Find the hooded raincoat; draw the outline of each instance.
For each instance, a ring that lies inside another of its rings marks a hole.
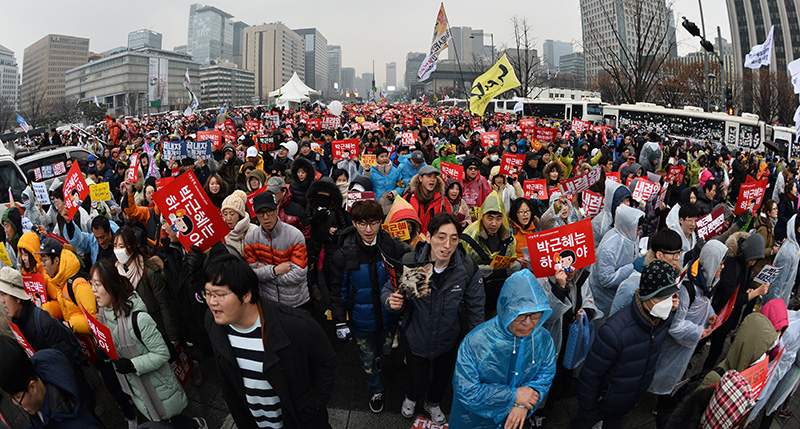
[[[497,305],[497,316],[477,327],[466,336],[459,348],[455,373],[453,379],[454,398],[449,424],[451,429],[466,428],[497,428],[502,426],[513,408],[518,387],[527,386],[539,392],[539,405],[547,394],[555,375],[556,353],[552,339],[543,325],[551,315],[551,310],[546,296],[533,274],[526,269],[509,277],[503,286]],[[516,336],[508,329],[513,320],[520,315],[541,311],[541,318],[531,334],[522,338]]]
[[[612,211],[612,208],[616,208],[623,199],[631,196],[629,190],[624,186],[612,180],[607,179],[605,182],[605,202],[611,201],[613,204],[604,204],[602,211],[592,219],[592,227],[595,247],[599,246],[600,242],[605,234],[613,228],[615,212]]]
[[[764,409],[766,414],[772,414],[777,408],[783,404],[787,397],[794,392],[800,378],[800,362],[795,361],[797,354],[800,349],[800,311],[788,311],[788,326],[781,336],[778,349],[784,349],[773,375],[767,380],[756,404],[748,419],[748,423],[757,417],[760,410]],[[766,313],[766,304],[763,309]]]
[[[565,205],[569,212],[567,215],[566,219],[562,218],[560,210],[556,212],[554,204],[559,198],[560,194],[554,191],[549,198],[549,207],[542,216],[539,227],[539,231],[543,231],[560,227],[575,222],[582,219],[581,214],[577,211],[572,203],[567,202]]]
[[[682,243],[681,254],[681,262],[689,262],[684,260],[685,254],[693,250],[697,243],[697,233],[693,232],[690,239],[687,239],[681,228],[679,218],[679,213],[681,206],[680,204],[675,204],[668,214],[666,220],[666,226],[677,233],[681,238]]]
[[[762,301],[767,302],[774,298],[779,298],[783,299],[787,306],[796,280],[798,264],[798,256],[800,253],[800,247],[796,237],[797,223],[796,225],[797,215],[793,215],[788,222],[786,230],[787,236],[782,244],[780,249],[774,258],[773,265],[782,269],[770,286],[768,293],[764,295]]]

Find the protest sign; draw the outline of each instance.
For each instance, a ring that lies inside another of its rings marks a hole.
[[[235,145],[237,142],[238,136],[234,133],[224,132],[223,136],[224,136],[225,145],[226,144],[231,144]]]
[[[253,133],[260,133],[261,131],[261,122],[259,121],[254,121],[250,120],[252,121],[245,121],[244,123],[244,127],[246,131]]]
[[[358,201],[367,200],[375,200],[375,192],[364,192],[350,191],[347,193],[346,206],[346,210],[349,212],[351,209],[353,204]]]
[[[88,186],[80,170],[78,163],[74,162],[66,177],[63,189],[63,200],[68,210],[68,218],[71,220],[80,207],[82,201],[89,195],[90,191]]]
[[[332,154],[334,159],[345,159],[345,155],[342,153],[346,151],[349,152],[349,159],[357,159],[359,152],[359,143],[358,139],[348,139],[344,140],[333,140],[331,145],[332,149]]]
[[[98,183],[100,184],[89,185],[91,201],[95,202],[104,201],[110,200],[110,186],[108,182]]]
[[[372,154],[368,154],[366,153],[361,155],[361,165],[363,166],[367,166],[371,167],[376,165],[377,164],[377,160],[376,155]]]
[[[404,132],[402,133],[401,134],[401,145],[408,146],[414,146],[416,140],[413,132]]]
[[[196,160],[201,159],[208,159],[212,157],[212,146],[211,141],[207,140],[200,140],[198,141],[186,141],[181,143],[185,143],[185,150],[186,156]]]
[[[130,156],[130,164],[127,171],[126,176],[126,181],[132,183],[136,183],[138,180],[139,158],[139,153],[135,153]]]
[[[696,228],[697,236],[705,241],[707,241],[725,230],[724,217],[724,207],[720,207],[715,210],[697,219],[696,224]]]
[[[322,118],[322,123],[321,127],[325,130],[333,130],[338,129],[341,125],[341,118],[334,116],[326,116]]]
[[[588,129],[591,125],[591,123],[577,118],[573,118],[572,123],[572,131],[576,131],[576,134],[580,134]]]
[[[422,125],[427,127],[431,127],[435,125],[435,121],[433,117],[423,117],[422,120]]]
[[[156,179],[156,189],[160,189],[166,186],[175,179],[173,178],[175,177],[167,176],[165,177],[160,179]]]
[[[517,257],[508,257],[500,255],[496,255],[491,261],[490,266],[495,269],[505,269],[510,267],[513,263],[517,261]]]
[[[451,177],[457,179],[459,182],[463,180],[464,177],[463,166],[447,162],[442,161],[440,164],[441,172],[443,178],[447,178]]]
[[[487,150],[493,146],[499,146],[500,142],[499,136],[499,132],[495,131],[487,132],[481,133],[481,142],[483,147]]]
[[[166,186],[157,190],[152,197],[168,224],[173,230],[186,250],[190,251],[191,245],[196,245],[203,251],[209,249],[212,245],[225,237],[230,229],[221,217],[219,209],[213,206],[198,181],[193,171],[189,170],[176,178]]]
[[[532,271],[537,278],[541,278],[554,276],[557,264],[567,272],[590,265],[595,263],[595,251],[593,243],[593,237],[591,219],[587,218],[561,227],[527,235],[527,239]]]
[[[212,143],[215,150],[221,150],[223,143],[223,131],[197,131],[196,135],[198,141],[205,140],[210,140]]]
[[[113,341],[111,333],[109,328],[98,321],[86,310],[81,302],[80,306],[89,327],[96,341],[98,347],[102,349],[112,360],[119,360]]]
[[[162,158],[166,160],[174,160],[179,161],[185,157],[185,146],[182,141],[177,141],[173,142],[164,141],[162,144]]]
[[[79,345],[80,351],[83,358],[85,360],[88,362],[97,364],[98,362],[94,345],[91,336],[84,334],[76,333],[74,334]]]
[[[57,163],[46,165],[33,169],[34,173],[34,180],[38,181],[52,178],[56,176],[64,174],[67,170],[63,161]]]
[[[44,276],[43,274],[22,274],[24,290],[32,297],[33,303],[39,307],[44,303],[48,302]]]
[[[321,130],[322,126],[322,119],[320,118],[312,118],[307,120],[307,129],[310,130]]]
[[[542,143],[550,143],[555,142],[557,136],[558,130],[554,128],[542,127],[536,127],[535,130],[535,138],[534,136],[535,141]]]
[[[581,208],[585,217],[591,217],[595,216],[600,213],[604,205],[604,197],[601,195],[596,193],[589,190],[585,190],[582,195],[582,204]]]
[[[649,201],[661,188],[658,183],[654,183],[646,179],[640,177],[632,193],[632,198],[637,201]]]
[[[481,123],[480,118],[471,118],[470,121],[470,128],[474,130],[482,127]]]
[[[519,127],[525,137],[530,140],[535,140],[536,138],[537,127],[535,119],[519,119]]]
[[[49,205],[50,203],[49,195],[46,183],[42,182],[33,182],[32,185],[36,198],[37,202],[42,205]]]
[[[529,199],[548,200],[549,198],[546,185],[546,179],[539,179],[537,180],[523,180],[523,186],[524,198]]]
[[[665,201],[666,197],[669,187],[669,183],[664,183],[661,187],[661,189],[657,195],[654,205],[656,208],[660,208],[661,206]]]
[[[361,126],[364,130],[369,131],[375,131],[379,130],[380,126],[376,123],[372,122],[366,122],[366,121],[361,123]]]
[[[620,172],[609,172],[611,173],[606,173],[606,178],[607,180],[611,180],[617,183],[621,183],[621,181]]]
[[[1,243],[0,244],[0,262],[2,262],[7,266],[12,267],[14,266],[11,261],[5,247],[6,246]]]
[[[406,115],[403,117],[402,124],[403,128],[408,129],[409,129],[414,126],[415,122],[414,117],[411,115]]]
[[[390,145],[388,146],[382,146],[383,148],[387,150],[390,156],[393,154],[395,149],[394,146]]]
[[[760,273],[752,280],[760,284],[772,283],[777,277],[783,267],[778,267],[768,264],[763,267]]]
[[[515,154],[506,152],[503,155],[499,171],[499,174],[504,175],[516,176],[521,170],[525,162],[526,155],[522,154]]]
[[[264,152],[268,152],[276,150],[277,146],[274,140],[274,135],[256,135],[256,141],[258,145],[258,150]]]
[[[399,222],[391,223],[382,225],[382,228],[389,233],[392,238],[396,238],[401,241],[404,241],[410,239],[410,233],[407,221],[401,221]]]
[[[769,367],[769,359],[761,359],[748,368],[740,372],[740,375],[747,381],[751,388],[752,392],[752,398],[758,398],[763,388],[766,381]]]
[[[673,182],[679,184],[683,182],[685,171],[685,166],[676,166],[674,165],[669,168],[667,176],[667,182]]]
[[[597,165],[594,169],[590,170],[587,174],[569,179],[559,181],[560,193],[572,194],[581,193],[599,181],[601,174],[601,166]]]
[[[741,185],[734,213],[737,215],[742,213],[749,209],[753,214],[759,208],[762,202],[768,182],[768,178],[763,180],[752,182],[747,182]]]
[[[727,321],[730,316],[735,305],[738,292],[739,288],[737,287],[735,292],[733,294],[728,300],[723,308],[718,312],[713,324],[709,328],[709,330],[700,338],[705,338],[722,325]]]
[[[264,185],[263,187],[252,192],[248,194],[247,195],[247,207],[249,212],[251,216],[251,218],[255,218],[256,217],[256,213],[254,212],[253,205],[253,201],[255,196],[259,194],[267,191],[267,185]]]
[[[214,130],[216,130],[225,131],[225,127],[226,128],[224,123],[214,124]]]
[[[447,422],[443,425],[438,425],[434,423],[434,422],[427,418],[421,417],[417,417],[412,426],[411,429],[449,429],[449,425]]]
[[[194,368],[194,362],[186,353],[181,344],[175,346],[178,353],[178,358],[170,361],[170,366],[181,385],[185,387]]]
[[[26,354],[30,357],[36,352],[25,338],[21,332],[17,325],[12,322],[6,316],[6,320],[16,340],[21,347],[25,350]]]

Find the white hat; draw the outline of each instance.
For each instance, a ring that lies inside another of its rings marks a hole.
[[[252,146],[248,148],[246,152],[246,157],[257,157],[258,155],[258,151],[256,147],[254,146]]]

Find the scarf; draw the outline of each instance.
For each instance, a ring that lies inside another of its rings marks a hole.
[[[417,200],[422,204],[427,204],[433,200],[435,196],[436,192],[435,187],[433,191],[429,191],[419,184],[418,189],[417,187],[416,192]]]
[[[776,218],[769,217],[770,226],[773,231],[775,227],[776,227],[778,219]]]
[[[386,164],[378,164],[372,167],[373,168],[380,173],[386,177],[391,170],[392,166],[391,162]]]
[[[139,255],[136,260],[129,260],[127,266],[118,261],[114,262],[117,267],[119,274],[127,278],[135,289],[138,285],[144,273],[144,259]]]
[[[235,247],[240,253],[240,254],[244,254],[243,248],[244,246],[244,239],[246,235],[249,230],[250,219],[246,217],[240,220],[235,226],[227,235],[225,238],[226,240],[226,244],[229,244]]]

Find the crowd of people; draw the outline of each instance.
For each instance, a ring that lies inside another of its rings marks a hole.
[[[570,428],[622,428],[646,394],[655,395],[657,428],[732,427],[761,418],[763,428],[792,413],[786,406],[800,379],[800,296],[797,292],[800,221],[796,164],[781,157],[704,141],[670,138],[657,129],[594,127],[573,130],[570,122],[536,118],[536,126],[556,129],[554,141],[538,141],[516,116],[492,113],[477,119],[459,108],[368,103],[346,107],[335,119],[323,108],[306,105],[296,109],[257,107],[138,118],[113,118],[91,127],[47,134],[15,143],[37,147],[73,145],[90,151],[87,160],[75,160],[88,185],[108,182],[111,195],[103,202],[86,198],[73,216],[60,179],[49,185],[49,204],[42,204],[31,186],[3,214],[1,236],[7,258],[0,257],[0,301],[18,336],[0,336],[0,386],[29,416],[33,428],[105,427],[95,412],[96,398],[84,371],[97,371],[131,428],[147,421],[177,428],[207,428],[203,416],[186,416],[187,396],[173,365],[183,352],[212,357],[221,375],[223,397],[238,428],[326,428],[336,372],[334,340],[356,346],[365,381],[364,400],[375,414],[385,410],[381,357],[402,351],[408,379],[400,414],[411,419],[421,408],[435,424],[456,428],[545,427],[558,402],[577,393],[578,408]],[[193,173],[230,231],[207,251],[182,245],[177,233],[187,226],[154,203],[159,179]],[[573,225],[590,217],[594,261],[575,269],[576,254],[562,254],[552,276],[535,276],[528,236]],[[208,158],[164,156],[165,142],[197,141],[198,133],[217,129],[225,133]],[[569,192],[567,180],[589,176],[587,190],[604,198],[602,209],[589,212],[583,192]],[[736,208],[743,184],[767,180],[766,192],[742,212]],[[697,221],[722,209],[724,228],[713,236],[699,235]],[[766,361],[769,371],[760,391],[747,376],[747,369]],[[43,279],[44,296],[32,293],[24,280],[37,273]],[[508,154],[524,156],[524,164],[510,171],[502,165]],[[101,338],[90,326],[89,316],[108,328],[112,338]],[[655,184],[658,191],[644,197],[637,187],[643,180]],[[756,278],[764,267],[780,269],[768,282]],[[118,355],[113,359],[98,345],[111,340]],[[526,184],[540,179],[546,187],[532,192]],[[203,383],[196,361],[192,381]],[[409,277],[416,288],[397,287]],[[96,360],[86,363],[87,344]],[[342,152],[339,141],[356,142]],[[702,366],[689,361],[705,353]],[[481,137],[496,130],[498,141]],[[452,391],[452,407],[441,406]]]

